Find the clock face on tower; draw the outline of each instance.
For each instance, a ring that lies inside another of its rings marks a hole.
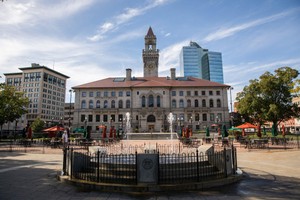
[[[149,64],[148,67],[150,70],[154,69],[154,64]]]

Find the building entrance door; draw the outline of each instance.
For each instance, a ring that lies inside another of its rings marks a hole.
[[[154,125],[148,125],[148,130],[149,132],[153,132],[154,130]]]

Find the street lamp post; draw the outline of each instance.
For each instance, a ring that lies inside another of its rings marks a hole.
[[[216,129],[218,132],[219,124],[219,116],[217,114],[216,119],[216,124],[218,125]]]
[[[15,122],[15,132],[14,136],[16,137],[16,133],[17,129],[18,119],[16,119]]]
[[[232,101],[232,93],[231,93],[234,88],[232,87],[228,88],[230,89],[230,102],[231,110],[231,114],[233,112]]]
[[[84,127],[85,133],[86,135],[85,134],[86,140],[88,138],[87,125],[87,118],[86,116],[84,122]]]
[[[63,123],[63,118],[61,116],[60,121],[60,126],[63,127],[64,126]]]
[[[192,125],[193,120],[191,115],[190,120],[190,124],[192,130],[193,128],[193,123]]]
[[[69,90],[70,96],[69,109],[69,122],[68,125],[70,129],[71,123],[71,106],[72,94],[72,90],[71,89]]]

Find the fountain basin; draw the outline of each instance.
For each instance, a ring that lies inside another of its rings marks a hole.
[[[170,140],[175,139],[173,140],[178,140],[178,137],[177,133],[127,133],[127,139],[130,140]]]

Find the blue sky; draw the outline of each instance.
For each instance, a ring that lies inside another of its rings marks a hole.
[[[0,3],[0,45],[1,49],[0,64],[0,82],[4,82],[3,73],[18,72],[19,67],[27,67],[34,63],[47,66],[71,77],[67,84],[68,89],[73,86],[109,77],[125,76],[125,69],[130,67],[133,71],[133,76],[143,76],[142,50],[144,46],[144,37],[150,25],[157,37],[157,47],[160,51],[159,70],[159,76],[169,76],[169,68],[176,67],[177,76],[179,76],[179,54],[182,46],[187,46],[190,41],[195,41],[201,46],[212,51],[222,52],[224,77],[225,84],[233,86],[233,100],[239,91],[253,79],[257,78],[266,71],[274,72],[278,67],[287,66],[300,70],[300,0],[295,0],[83,0],[7,0]],[[67,93],[66,102],[70,98]]]

